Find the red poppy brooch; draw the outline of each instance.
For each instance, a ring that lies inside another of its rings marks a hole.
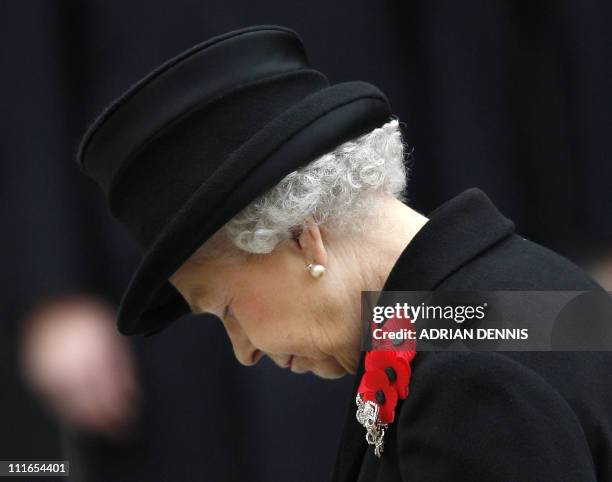
[[[359,423],[366,428],[366,440],[369,444],[374,446],[374,453],[378,458],[382,455],[384,443],[384,435],[388,425],[394,421],[397,402],[406,398],[409,392],[409,384],[411,376],[411,362],[417,351],[413,349],[399,351],[398,347],[380,350],[380,345],[365,355],[365,372],[358,387],[356,399],[357,408],[356,417]],[[413,342],[409,348],[416,347]]]

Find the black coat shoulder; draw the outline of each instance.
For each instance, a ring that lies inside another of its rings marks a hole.
[[[536,480],[575,481],[612,480],[612,387],[608,368],[612,366],[612,352],[555,352],[523,351],[519,352],[420,352],[414,361],[410,395],[402,405],[397,431],[397,459],[402,477],[423,470],[423,475],[412,480],[489,480],[493,481]],[[513,233],[471,259],[443,280],[437,289],[536,290],[584,290],[604,292],[600,286],[569,259]]]
[[[460,289],[505,290],[603,290],[600,286],[579,267],[570,260],[541,245],[533,242],[515,233],[504,238],[464,264],[456,271],[446,278],[440,286],[441,289]]]

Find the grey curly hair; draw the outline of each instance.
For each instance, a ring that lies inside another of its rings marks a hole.
[[[311,216],[321,228],[330,231],[337,229],[346,232],[361,231],[375,217],[385,195],[390,195],[405,202],[405,191],[410,170],[406,162],[412,153],[406,155],[398,120],[393,119],[387,123],[355,139],[345,143],[286,176],[274,187],[249,204],[193,254],[199,260],[206,260],[233,257],[248,253],[269,253],[281,242],[292,237],[304,225],[304,221]]]

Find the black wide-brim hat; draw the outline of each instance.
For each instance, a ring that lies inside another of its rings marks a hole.
[[[302,41],[293,30],[277,26],[255,26],[227,33],[197,45],[166,62],[134,85],[104,111],[84,135],[78,154],[80,168],[98,183],[107,198],[112,215],[124,225],[142,248],[143,258],[122,297],[117,320],[119,331],[126,335],[156,333],[190,310],[188,304],[168,280],[201,245],[247,205],[273,187],[285,176],[345,142],[386,123],[392,115],[386,97],[373,85],[363,82],[348,82],[331,85],[324,75],[310,67]]]

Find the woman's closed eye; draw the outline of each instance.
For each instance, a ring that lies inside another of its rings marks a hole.
[[[233,316],[233,312],[231,306],[231,304],[232,300],[230,300],[225,307],[223,311],[223,319],[227,319],[228,316]]]

